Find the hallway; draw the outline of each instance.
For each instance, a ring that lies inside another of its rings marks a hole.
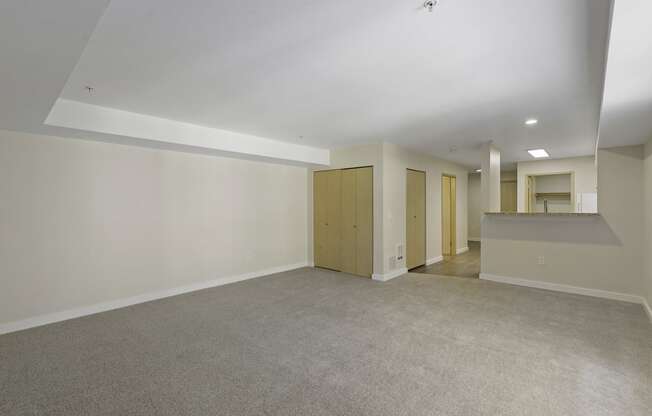
[[[474,278],[479,278],[480,268],[480,242],[472,241],[468,241],[469,251],[455,256],[444,256],[443,260],[437,263],[427,266],[422,266],[409,272],[413,273],[431,274],[438,275]]]

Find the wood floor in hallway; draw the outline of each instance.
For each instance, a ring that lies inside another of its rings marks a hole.
[[[417,273],[450,276],[474,278],[479,278],[480,268],[480,242],[468,241],[469,251],[455,256],[444,256],[443,260],[437,263],[427,266],[422,266],[410,271],[412,273]]]

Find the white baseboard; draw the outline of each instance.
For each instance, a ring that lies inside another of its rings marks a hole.
[[[643,298],[643,307],[647,313],[648,317],[652,323],[652,309],[650,305],[645,298],[644,300]]]
[[[372,277],[373,280],[378,281],[385,282],[392,279],[405,274],[408,272],[407,268],[401,268],[389,272],[385,274],[373,274]]]
[[[457,254],[461,254],[469,251],[469,248],[467,247],[462,247],[464,248],[457,249]]]
[[[509,284],[549,290],[554,291],[583,295],[601,298],[616,300],[633,303],[642,304],[645,306],[645,298],[638,296],[629,294],[593,289],[578,287],[567,285],[532,280],[501,276],[484,273],[480,273],[480,279]]]
[[[443,261],[443,256],[438,256],[427,260],[426,263],[426,265],[430,265]]]
[[[224,285],[277,273],[293,270],[308,266],[306,262],[276,267],[258,271],[232,276],[227,276],[199,283],[153,292],[143,294],[132,297],[120,299],[38,316],[17,321],[0,324],[0,335],[67,320],[120,308],[195,291]]]
[[[469,241],[476,242],[480,242],[481,240],[481,238],[479,237],[470,237],[466,239]]]

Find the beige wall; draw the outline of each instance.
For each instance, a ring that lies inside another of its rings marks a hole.
[[[506,181],[517,181],[517,172],[515,171],[501,171],[501,177],[500,175],[501,182]]]
[[[88,141],[39,136],[0,131],[0,324],[37,316],[220,278],[298,264],[306,263],[307,203],[307,168]]]
[[[407,168],[426,171],[426,226],[427,230],[426,249],[426,260],[435,259],[442,255],[441,206],[441,174],[448,174],[456,176],[457,194],[457,204],[456,208],[457,220],[457,249],[467,248],[467,192],[468,169],[454,163],[445,161],[421,154],[409,151],[397,145],[385,143],[383,147],[383,207],[384,273],[388,273],[405,267],[405,259],[392,267],[390,259],[396,255],[396,245],[405,245],[406,237],[406,221],[405,217],[406,197],[406,172]]]
[[[314,261],[313,252],[314,254],[313,221],[313,184],[312,171],[370,166],[373,166],[373,205],[374,225],[373,230],[374,238],[374,248],[373,253],[374,257],[373,266],[374,273],[382,273],[383,262],[382,243],[383,228],[382,223],[383,194],[382,181],[382,144],[368,144],[364,145],[335,149],[331,150],[330,156],[331,164],[329,167],[319,167],[312,170],[307,184],[308,188],[308,256],[310,263]]]
[[[315,168],[314,170],[334,169],[365,166],[374,166],[374,275],[387,274],[405,267],[405,259],[395,263],[389,259],[396,256],[396,245],[405,245],[406,234],[405,221],[406,187],[406,168],[426,171],[426,208],[427,216],[426,221],[427,233],[426,252],[428,260],[441,256],[441,175],[445,173],[455,175],[457,179],[457,247],[461,249],[467,247],[467,169],[455,164],[412,152],[393,144],[382,143],[365,145],[336,149],[331,151],[331,166],[327,168]],[[309,250],[309,260],[313,259],[312,217],[313,212],[312,197],[312,181],[308,184]]]
[[[641,296],[643,290],[641,278],[642,274],[643,234],[641,225],[643,221],[643,154],[640,146],[623,149],[607,149],[598,151],[599,216],[587,217],[514,217],[508,218],[486,217],[483,224],[482,273],[492,275],[586,288]],[[544,265],[538,265],[540,256],[544,257]]]
[[[469,240],[480,240],[481,236],[481,219],[482,215],[481,202],[481,174],[476,172],[468,174],[468,195],[467,199],[468,209],[468,217],[467,219]]]
[[[646,287],[647,299],[648,304],[652,309],[652,139],[650,139],[644,149],[644,195],[645,201],[644,220],[645,224],[644,231],[644,250],[643,254],[644,266],[644,283]]]
[[[479,241],[481,237],[481,221],[483,212],[481,205],[481,174],[479,173],[473,172],[468,175],[468,196],[467,200],[468,216],[467,222],[468,234],[468,240],[475,240]],[[516,171],[501,171],[500,176],[501,182],[506,181],[516,181],[517,178]]]
[[[517,207],[519,212],[526,212],[526,195],[527,191],[526,184],[526,176],[531,175],[536,175],[562,173],[567,173],[572,172],[574,177],[573,186],[571,192],[572,201],[571,204],[574,210],[574,198],[577,193],[591,193],[596,192],[597,180],[597,171],[594,157],[590,156],[584,157],[549,160],[538,160],[526,162],[519,162],[517,166],[517,199]]]

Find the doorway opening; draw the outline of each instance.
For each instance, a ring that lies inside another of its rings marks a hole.
[[[526,210],[530,213],[570,213],[575,212],[573,193],[573,173],[557,173],[555,174],[533,175],[527,175],[526,186],[527,186],[526,199]]]
[[[462,244],[458,244],[457,231],[457,207],[458,203],[457,186],[457,176],[448,174],[442,174],[441,181],[441,228],[442,256],[429,261],[427,265],[417,268],[412,272],[435,275],[474,278],[478,278],[480,270],[480,243],[479,239]],[[475,206],[480,194],[480,175],[475,174],[474,176],[469,175],[468,186],[468,204]]]

